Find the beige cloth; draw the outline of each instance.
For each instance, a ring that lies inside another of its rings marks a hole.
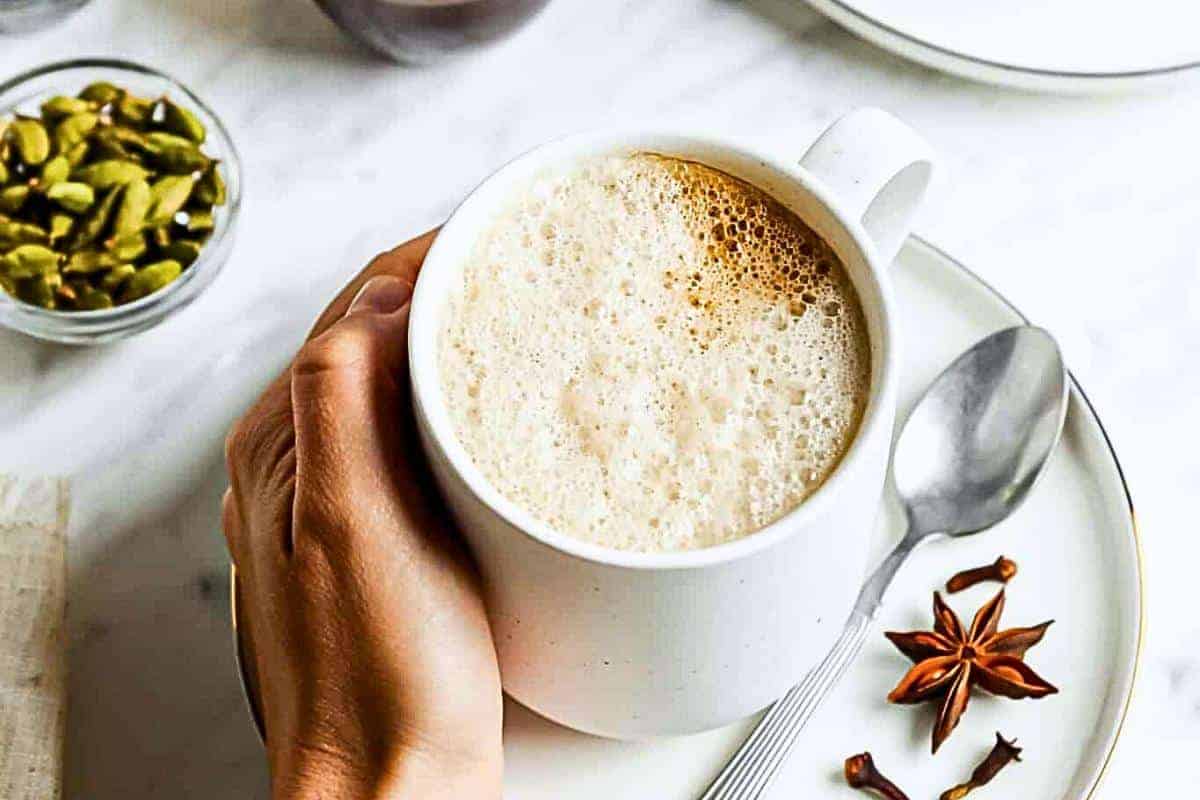
[[[0,798],[7,800],[57,800],[61,794],[66,702],[66,659],[64,621],[66,583],[65,540],[67,505],[66,482],[55,479],[22,479],[0,476]]]

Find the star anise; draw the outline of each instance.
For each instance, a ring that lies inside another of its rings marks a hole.
[[[1022,661],[1026,651],[1041,640],[1052,620],[1033,627],[997,631],[1006,595],[1002,590],[976,613],[969,631],[965,631],[957,615],[944,603],[939,593],[934,593],[934,630],[885,634],[892,643],[915,663],[888,696],[890,703],[911,704],[942,698],[942,704],[932,735],[932,749],[934,754],[956,726],[967,705],[972,686],[977,686],[991,693],[1016,699],[1045,697],[1058,691]]]

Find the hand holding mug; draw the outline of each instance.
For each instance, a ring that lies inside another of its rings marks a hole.
[[[416,436],[408,383],[407,328],[412,285],[433,236],[428,234],[376,259],[328,308],[294,361],[235,426],[226,444],[231,487],[224,500],[223,526],[238,572],[242,632],[259,685],[274,797],[499,797],[501,769],[501,694],[495,653],[474,570],[431,485]]]

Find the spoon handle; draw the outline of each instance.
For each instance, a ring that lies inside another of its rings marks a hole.
[[[909,533],[888,555],[865,582],[841,634],[821,663],[770,708],[735,755],[699,800],[752,800],[759,797],[772,780],[793,746],[800,732],[824,700],[845,674],[862,648],[887,589],[899,568],[921,539]]]
[[[864,583],[857,598],[851,617],[860,615],[868,619],[874,619],[881,606],[884,595],[900,567],[908,557],[916,546],[925,537],[918,535],[914,535],[911,531],[905,536],[885,558]]]
[[[774,777],[795,743],[801,730],[847,671],[861,649],[873,622],[872,616],[860,614],[857,607],[851,614],[842,633],[822,662],[770,708],[734,757],[699,800],[751,800],[760,796]]]

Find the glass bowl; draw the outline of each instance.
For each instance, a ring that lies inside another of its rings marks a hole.
[[[36,113],[41,102],[49,97],[62,94],[74,95],[94,81],[108,81],[146,97],[170,96],[197,114],[209,132],[203,147],[206,154],[220,162],[227,187],[227,202],[214,209],[215,227],[199,258],[167,287],[131,303],[107,309],[88,311],[61,311],[44,309],[21,301],[0,290],[0,325],[46,340],[72,344],[100,344],[114,341],[147,330],[187,305],[206,289],[225,265],[231,250],[241,202],[241,168],[238,154],[227,131],[217,116],[186,86],[167,75],[152,68],[121,60],[83,59],[50,64],[24,73],[0,85],[0,119],[18,112]]]

